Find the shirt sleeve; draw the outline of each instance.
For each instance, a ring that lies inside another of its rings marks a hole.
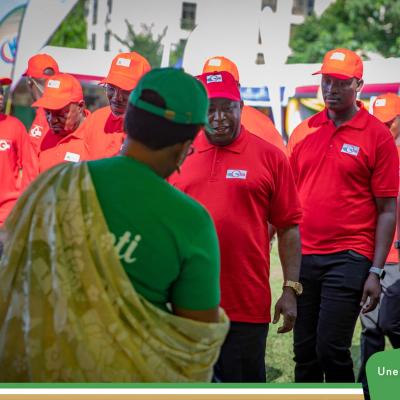
[[[16,120],[16,124],[15,128],[17,135],[17,156],[18,168],[22,170],[22,174],[21,189],[24,190],[29,183],[37,176],[37,158],[27,132],[24,125],[20,121]]]
[[[21,124],[19,131],[19,143],[18,152],[19,166],[22,170],[22,182],[21,189],[24,190],[37,176],[39,172],[38,165],[38,158],[35,150],[30,140],[25,127]]]
[[[281,156],[277,166],[274,170],[274,179],[275,183],[271,199],[270,208],[269,222],[278,228],[284,228],[293,225],[298,225],[301,221],[302,215],[302,211],[298,194],[294,181],[293,175],[287,157]]]
[[[205,210],[203,210],[206,217],[202,228],[196,231],[195,236],[187,243],[190,247],[185,257],[182,269],[177,279],[172,288],[171,295],[171,302],[176,306],[191,310],[205,310],[217,307],[220,302],[220,257],[218,240],[215,228],[211,218]]]
[[[389,132],[388,132],[384,139],[378,141],[376,152],[375,163],[372,175],[371,184],[372,191],[375,197],[397,197],[399,185],[399,159],[398,154],[394,140]]]

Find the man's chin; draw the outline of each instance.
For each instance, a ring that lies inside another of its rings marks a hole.
[[[232,138],[230,136],[222,135],[224,136],[220,135],[210,134],[212,135],[207,135],[209,142],[213,143],[211,144],[222,146],[230,144],[232,142]]]
[[[122,117],[124,115],[125,111],[125,109],[116,109],[111,106],[110,107],[111,111],[114,116],[118,117]]]

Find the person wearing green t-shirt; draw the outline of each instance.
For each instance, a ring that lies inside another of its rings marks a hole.
[[[105,219],[112,234],[112,240],[120,260],[137,292],[158,307],[167,310],[167,303],[171,304],[173,313],[193,319],[211,322],[218,319],[218,305],[220,301],[219,278],[219,253],[218,242],[213,222],[207,211],[197,202],[168,184],[165,179],[178,168],[190,150],[192,141],[201,127],[202,117],[193,115],[200,110],[195,103],[189,108],[193,111],[192,120],[198,123],[185,123],[186,116],[182,113],[182,121],[178,112],[167,109],[173,108],[178,89],[174,84],[174,76],[179,75],[174,68],[167,72],[160,69],[152,72],[154,81],[149,85],[138,87],[130,98],[125,119],[125,130],[128,134],[121,156],[89,162],[88,166]],[[172,98],[160,95],[165,89]],[[175,112],[175,118],[169,115]]]
[[[214,365],[229,327],[227,315],[219,308],[220,298],[219,280],[220,264],[219,247],[215,228],[210,216],[203,206],[170,185],[165,179],[179,168],[191,150],[191,143],[201,128],[207,124],[208,100],[205,87],[193,77],[178,68],[153,69],[143,76],[130,96],[125,119],[125,130],[128,135],[121,156],[88,162],[60,164],[41,174],[24,193],[5,222],[3,233],[4,251],[0,259],[0,335],[3,344],[0,348],[0,381],[7,382],[173,382],[210,381]]]

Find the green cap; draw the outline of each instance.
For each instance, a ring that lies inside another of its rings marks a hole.
[[[208,114],[209,102],[206,90],[203,84],[192,76],[184,72],[183,69],[169,68],[154,68],[143,76],[129,97],[129,102],[134,106],[174,122],[181,124],[195,124],[208,125]],[[166,104],[166,108],[162,108],[140,99],[141,95],[144,90],[152,90],[160,95],[164,100]]]

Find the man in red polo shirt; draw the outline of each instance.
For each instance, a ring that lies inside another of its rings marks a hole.
[[[59,73],[59,68],[57,62],[49,54],[38,54],[31,57],[28,61],[28,68],[24,74],[27,78],[27,86],[33,100],[35,102],[42,96],[46,80],[51,76]],[[31,126],[28,131],[30,140],[37,154],[39,151],[41,142],[45,134],[49,128],[45,113],[43,109],[39,107],[40,108],[36,108],[36,114]]]
[[[258,136],[277,147],[286,154],[286,149],[282,137],[277,130],[269,117],[256,109],[252,107],[244,105],[242,109],[241,122],[245,129]],[[207,59],[203,67],[203,73],[211,72],[226,71],[232,74],[240,89],[240,82],[239,73],[236,64],[228,58],[221,56],[217,56]]]
[[[369,399],[369,391],[367,385],[365,367],[369,357],[376,353],[385,349],[385,335],[389,338],[393,348],[400,348],[400,280],[399,257],[399,242],[395,241],[391,247],[384,267],[385,275],[381,281],[382,292],[379,304],[373,311],[360,316],[362,325],[361,344],[361,365],[358,379],[363,385],[366,399]],[[390,130],[395,140],[399,157],[400,159],[400,97],[393,93],[389,93],[377,97],[373,104],[373,115],[386,125]],[[397,232],[395,238],[399,237]]]
[[[47,81],[44,90],[43,96],[32,105],[43,108],[49,124],[49,129],[45,134],[41,142],[38,157],[38,172],[40,173],[54,166],[63,162],[79,162],[88,158],[87,152],[87,148],[83,133],[83,128],[85,120],[89,113],[86,109],[81,86],[78,80],[70,74],[56,74]]]
[[[4,114],[4,86],[9,85],[12,81],[8,78],[0,78],[0,227],[8,215],[21,192],[29,182],[33,179],[34,173],[34,169],[32,165],[33,157],[33,153],[25,127],[17,118]],[[21,179],[21,169],[22,171],[22,182]]]
[[[123,143],[126,136],[123,126],[124,117],[130,93],[135,87],[142,76],[151,69],[150,65],[146,59],[136,52],[131,52],[127,53],[119,53],[113,60],[110,69],[106,78],[100,82],[104,84],[109,105],[95,111],[88,119],[85,125],[85,137],[88,147],[88,152],[89,159],[96,159],[114,156],[120,152]]]
[[[266,382],[265,353],[268,324],[271,320],[270,312],[271,296],[269,281],[269,246],[268,221],[277,228],[279,249],[285,281],[282,295],[275,307],[274,323],[278,322],[281,313],[284,318],[284,324],[277,332],[282,333],[292,330],[296,316],[296,294],[301,292],[298,276],[300,257],[300,242],[298,230],[301,214],[297,193],[287,158],[279,149],[247,131],[241,124],[242,103],[237,83],[232,75],[225,71],[203,74],[199,78],[206,86],[210,100],[209,121],[212,130],[199,134],[194,143],[194,153],[188,157],[180,172],[170,179],[171,183],[203,204],[211,214],[216,225],[221,251],[221,304],[231,320],[231,327],[215,368],[215,379],[224,382]]]
[[[393,238],[396,216],[396,198],[398,191],[398,157],[395,144],[389,129],[365,110],[361,102],[357,102],[357,94],[362,88],[363,63],[359,56],[350,50],[340,48],[328,52],[318,73],[322,74],[321,87],[326,108],[301,124],[300,130],[308,129],[312,131],[294,146],[290,156],[290,161],[303,208],[304,216],[300,227],[303,253],[300,275],[304,290],[298,301],[298,316],[294,330],[295,372],[295,382],[351,382],[355,380],[350,350],[355,325],[361,309],[364,314],[373,310],[379,301],[380,289],[380,277]]]

